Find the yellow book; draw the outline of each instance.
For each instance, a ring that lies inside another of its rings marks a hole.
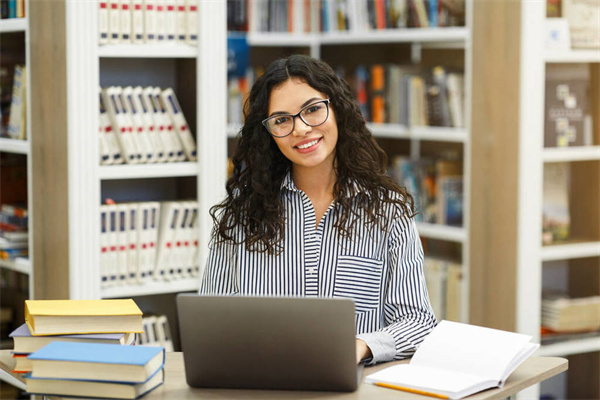
[[[131,332],[142,333],[142,312],[132,299],[124,299],[120,300],[25,300],[25,319],[32,336],[75,334],[102,333],[124,333]]]

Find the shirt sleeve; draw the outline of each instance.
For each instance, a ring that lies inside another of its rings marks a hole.
[[[199,294],[208,295],[234,295],[239,293],[239,286],[237,276],[237,268],[236,245],[230,241],[225,242],[215,240],[215,233],[213,233],[213,238],[209,247],[209,253],[200,284]]]
[[[386,291],[384,305],[385,327],[375,332],[361,334],[356,336],[369,346],[373,355],[372,359],[365,360],[369,364],[401,359],[411,356],[419,345],[436,324],[436,320],[430,303],[423,271],[423,250],[414,220],[401,215],[395,220],[391,231],[388,258],[390,273],[387,281],[381,289]]]

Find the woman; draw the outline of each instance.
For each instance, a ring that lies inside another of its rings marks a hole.
[[[273,62],[253,86],[245,110],[245,120],[237,150],[233,158],[234,170],[228,182],[226,200],[211,209],[215,230],[200,290],[201,294],[344,297],[354,299],[356,308],[357,361],[380,362],[409,357],[435,324],[422,271],[423,252],[413,219],[413,198],[385,173],[385,154],[372,137],[348,85],[324,62],[306,56],[294,55]]]

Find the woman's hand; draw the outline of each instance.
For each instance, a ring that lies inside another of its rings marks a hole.
[[[372,354],[370,349],[366,344],[365,342],[359,339],[356,339],[356,357],[357,363],[358,365],[361,361],[361,360],[372,357]]]

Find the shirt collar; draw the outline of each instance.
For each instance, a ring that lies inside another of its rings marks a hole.
[[[283,180],[281,184],[281,190],[286,189],[290,191],[301,192],[295,185],[291,176],[291,171],[288,171]],[[352,181],[351,187],[348,190],[347,197],[351,198],[355,196],[360,193],[365,193],[368,195],[366,188],[355,181]]]

